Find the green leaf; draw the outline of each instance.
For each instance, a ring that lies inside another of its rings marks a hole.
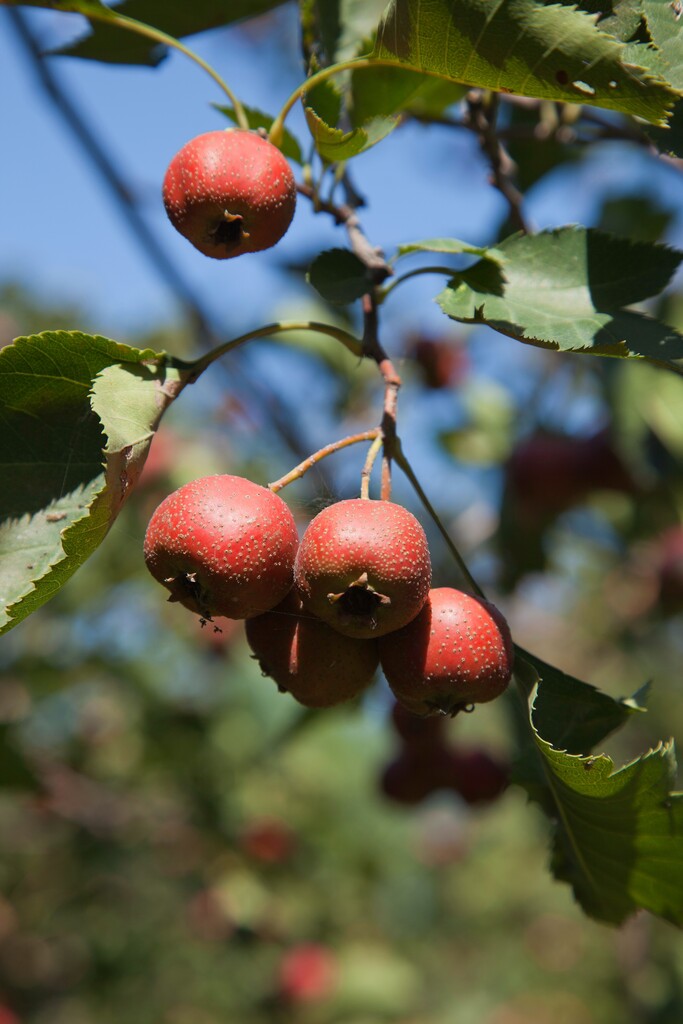
[[[284,127],[281,149],[284,155],[300,165],[304,162],[300,144],[296,138],[288,129]],[[275,118],[256,108],[242,105],[246,115],[250,130],[261,128],[269,130]],[[238,123],[234,108],[227,105],[214,104],[212,106],[227,117],[233,123]]]
[[[351,77],[351,115],[353,124],[362,124],[378,116],[393,116],[403,111],[436,115],[440,114],[448,107],[462,99],[467,90],[459,84],[431,78],[418,71],[392,67],[377,66],[354,71]]]
[[[683,337],[675,330],[643,314],[618,308],[648,298],[666,286],[683,255],[662,245],[628,241],[580,227],[568,227],[531,236],[517,235],[504,240],[498,247],[504,261],[502,268],[485,259],[455,276],[436,301],[450,318],[469,323],[484,323],[517,340],[543,347],[621,357],[634,356],[683,372]]]
[[[428,6],[419,0],[392,0],[378,30],[373,56],[383,60],[396,60],[408,66],[471,86],[559,101],[595,105],[635,115],[655,124],[664,124],[677,92],[665,79],[647,68],[651,54],[647,46],[629,46],[627,64],[624,45],[597,28],[595,17],[567,6],[520,0],[433,0]]]
[[[0,558],[2,562],[0,633],[8,630],[50,598],[97,547],[106,534],[140,474],[156,427],[163,413],[185,384],[183,365],[151,350],[138,350],[100,337],[74,332],[49,332],[20,339],[0,352],[0,471],[4,482],[0,490]]]
[[[344,161],[358,155],[377,143],[387,135],[397,126],[399,119],[379,117],[369,121],[361,127],[355,127],[345,131],[329,123],[311,106],[311,92],[306,95],[307,104],[304,109],[307,123],[318,152],[323,159],[331,163]]]
[[[529,652],[518,648],[516,652],[516,666],[522,661],[532,666],[535,681],[541,682],[534,706],[534,723],[540,735],[553,746],[571,754],[584,755],[589,753],[609,735],[623,726],[634,713],[643,713],[648,686],[642,687],[633,698],[614,699],[593,686],[577,679],[548,664]]]
[[[457,255],[462,254],[475,255],[495,263],[503,263],[504,255],[500,249],[476,246],[456,239],[448,238],[436,238],[398,245],[397,250],[397,259],[403,256],[419,252],[428,252]]]
[[[177,39],[256,16],[282,4],[285,0],[192,0],[192,4],[184,0],[129,0],[116,6],[116,12],[155,27]],[[167,53],[167,48],[144,37],[108,24],[97,21],[92,24],[92,32],[75,43],[55,51],[59,55],[71,56],[111,63],[143,64],[156,66]],[[38,3],[33,6],[57,7],[66,10],[76,10],[87,15],[89,4],[81,0],[74,0],[70,3]]]
[[[666,77],[678,90],[683,89],[683,21],[680,10],[671,0],[643,0],[642,7],[649,34],[660,55],[666,70]]]
[[[364,295],[372,288],[372,282],[369,280],[365,264],[350,250],[340,248],[325,251],[318,255],[311,265],[307,276],[309,282],[325,300],[336,304],[344,304],[352,302]]]
[[[536,777],[516,776],[554,821],[552,867],[556,878],[571,884],[575,897],[587,914],[603,922],[620,924],[639,909],[646,909],[679,925],[683,924],[683,883],[680,870],[683,854],[683,796],[670,792],[675,782],[676,765],[672,743],[663,745],[618,770],[608,756],[571,753],[546,740],[541,728],[548,728],[558,743],[577,744],[616,728],[622,715],[640,709],[640,694],[631,702],[612,702],[609,697],[540,663],[523,652],[516,670],[526,677],[524,685],[537,680],[531,707],[531,724],[538,757]],[[532,660],[541,667],[541,678],[536,675]],[[572,719],[566,728],[561,721],[568,714]],[[573,689],[576,707],[570,697]]]
[[[361,52],[363,43],[376,28],[386,4],[386,0],[300,0],[299,4],[304,42],[309,49],[319,52],[321,47],[324,58],[324,64],[328,65],[349,59]]]

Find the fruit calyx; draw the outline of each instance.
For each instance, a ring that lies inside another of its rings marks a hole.
[[[240,247],[243,241],[249,239],[250,235],[245,229],[243,216],[236,214],[231,214],[228,210],[224,210],[222,217],[208,233],[211,242],[217,246],[223,246],[228,253],[232,250]]]
[[[367,572],[363,572],[358,578],[347,586],[345,590],[337,594],[329,593],[327,598],[331,605],[336,605],[339,612],[339,622],[343,625],[362,625],[372,629],[377,628],[377,619],[375,614],[377,607],[391,604],[391,598],[387,595],[379,593],[369,582]]]
[[[186,606],[194,604],[203,621],[212,621],[212,616],[206,603],[204,592],[197,578],[197,572],[181,572],[174,576],[164,578],[163,583],[170,590],[169,602],[179,602]]]

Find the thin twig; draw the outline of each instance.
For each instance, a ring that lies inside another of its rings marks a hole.
[[[523,195],[515,186],[511,180],[514,164],[504,148],[496,132],[495,124],[498,105],[498,97],[492,93],[487,100],[481,90],[473,90],[468,94],[465,124],[470,126],[477,135],[481,149],[491,166],[491,182],[506,199],[510,212],[510,219],[515,228],[525,233],[530,233],[522,212]]]
[[[369,499],[370,477],[377,457],[383,445],[383,438],[381,430],[378,430],[375,438],[368,452],[361,474],[361,480],[360,497],[364,499]]]
[[[486,595],[470,572],[464,560],[443,524],[439,516],[423,489],[411,466],[403,452],[399,439],[397,437],[394,448],[394,456],[397,463],[410,482],[418,497],[440,532],[450,552],[457,564],[463,576],[474,593],[485,600]]]
[[[309,456],[281,478],[268,485],[269,489],[276,493],[289,484],[302,477],[311,468],[324,458],[347,447],[360,442],[381,440],[381,432],[379,427],[370,430],[351,435],[325,446]]]
[[[370,280],[373,285],[381,284],[385,279],[393,274],[393,270],[386,261],[381,249],[372,246],[363,232],[360,221],[353,206],[348,203],[337,204],[319,197],[311,185],[300,182],[297,186],[298,192],[312,201],[316,211],[330,214],[338,225],[343,225],[347,232],[352,251],[367,268]]]

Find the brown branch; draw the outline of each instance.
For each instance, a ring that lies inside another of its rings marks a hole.
[[[336,224],[345,226],[352,251],[367,268],[369,277],[373,285],[379,285],[388,277],[392,275],[393,271],[386,261],[382,249],[372,246],[363,231],[355,209],[350,203],[337,204],[319,197],[311,185],[304,183],[297,183],[297,192],[312,201],[316,211],[327,213],[333,217]]]
[[[508,203],[511,221],[515,228],[525,233],[530,233],[522,212],[523,196],[510,179],[514,169],[514,164],[501,142],[496,132],[495,123],[499,99],[494,93],[487,100],[481,90],[473,90],[468,95],[465,122],[477,135],[481,149],[490,164],[492,185],[501,193]]]

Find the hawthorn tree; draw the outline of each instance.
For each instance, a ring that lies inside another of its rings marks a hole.
[[[277,492],[354,445],[370,445],[357,470],[365,498],[375,463],[379,468],[381,501],[391,500],[393,474],[405,476],[451,556],[453,579],[478,599],[488,599],[422,482],[419,465],[408,459],[395,354],[381,327],[395,290],[420,274],[434,275],[436,302],[450,322],[493,329],[516,344],[571,354],[577,365],[592,358],[637,364],[620,383],[611,430],[580,439],[567,434],[529,436],[507,463],[498,542],[502,567],[498,588],[509,591],[547,558],[547,536],[558,516],[598,488],[643,499],[639,479],[656,479],[650,493],[677,480],[681,433],[666,418],[628,417],[654,388],[666,405],[670,380],[681,373],[683,345],[667,290],[683,254],[648,235],[636,214],[631,235],[572,224],[538,232],[527,221],[523,191],[545,171],[573,159],[577,150],[611,138],[626,141],[679,169],[683,102],[680,5],[659,0],[572,5],[523,0],[492,4],[486,0],[402,0],[358,5],[301,0],[299,11],[303,68],[300,85],[266,112],[250,106],[226,71],[208,66],[183,40],[280,6],[276,3],[130,0],[111,8],[95,0],[69,0],[20,5],[1,0],[10,10],[29,5],[85,15],[90,32],[63,52],[85,60],[152,65],[173,48],[207,74],[207,100],[219,90],[230,139],[243,132],[274,149],[294,171],[298,200],[345,231],[345,242],[317,254],[305,271],[310,286],[330,310],[346,307],[346,326],[331,311],[329,321],[291,320],[263,324],[238,337],[218,337],[192,360],[78,331],[50,330],[17,339],[0,352],[3,464],[1,540],[3,632],[10,630],[55,595],[103,541],[125,503],[135,501],[135,488],[164,416],[206,374],[240,347],[264,338],[312,335],[331,361],[342,351],[376,366],[377,416],[362,429],[301,453],[270,485]],[[621,767],[603,752],[605,739],[644,711],[645,689],[620,700],[562,671],[517,644],[514,653],[514,683],[523,712],[509,708],[517,754],[513,779],[547,815],[552,833],[551,872],[570,887],[586,914],[619,925],[640,909],[683,924],[683,802],[676,792],[674,744],[669,739]],[[352,160],[413,120],[473,134],[488,164],[491,184],[507,202],[507,219],[495,244],[484,246],[454,237],[407,238],[391,253],[363,231]],[[449,382],[448,349],[422,338],[410,353],[432,386]],[[674,540],[658,553],[663,601],[681,602],[680,554]],[[242,212],[211,229],[219,245],[229,248],[253,229]],[[288,114],[301,105],[309,137],[296,137],[288,127]],[[174,216],[188,237],[205,228]],[[242,249],[206,255],[239,256]]]

